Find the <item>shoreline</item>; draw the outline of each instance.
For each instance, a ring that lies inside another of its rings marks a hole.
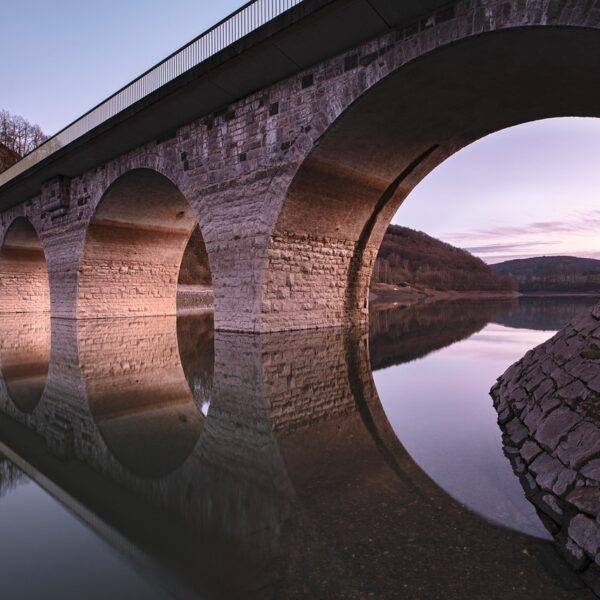
[[[415,288],[408,285],[404,286],[398,286],[391,284],[373,283],[369,295],[371,309],[376,311],[399,307],[408,307],[417,304],[422,304],[445,300],[451,300],[466,299],[470,300],[485,299],[508,299],[525,298],[596,297],[600,298],[600,293],[588,292],[536,292],[500,291],[496,292],[478,291],[457,291],[453,290],[443,291],[428,289]]]
[[[480,299],[513,299],[523,296],[518,291],[499,291],[495,292],[481,291],[462,291],[450,290],[444,291],[429,289],[420,289],[409,286],[401,287],[389,284],[377,284],[372,285],[369,296],[371,310],[383,310],[403,306],[412,306],[416,304],[424,304],[444,300],[467,299],[475,300]]]

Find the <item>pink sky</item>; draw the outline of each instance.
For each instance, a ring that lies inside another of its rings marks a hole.
[[[571,118],[539,121],[504,130],[478,141],[454,155],[421,182],[394,217],[393,222],[421,230],[450,243],[465,248],[490,263],[516,258],[546,255],[570,255],[600,258],[597,233],[600,228],[600,169],[596,158],[600,155],[600,119],[581,119]]]

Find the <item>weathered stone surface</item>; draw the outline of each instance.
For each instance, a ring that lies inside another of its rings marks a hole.
[[[582,420],[578,414],[566,407],[560,407],[554,411],[541,422],[537,428],[528,426],[531,431],[535,431],[535,438],[541,445],[553,450],[555,449],[561,439],[567,435],[574,427],[578,423]],[[547,393],[553,390],[551,388]]]
[[[552,488],[552,492],[562,497],[575,482],[577,477],[577,472],[573,470],[569,469],[563,468],[560,472]]]
[[[571,521],[569,525],[568,532],[570,537],[591,556],[595,557],[600,550],[600,525],[591,519],[581,514],[575,516]]]
[[[536,475],[536,480],[542,489],[551,490],[556,482],[564,467],[560,461],[545,453],[543,453],[534,460],[530,466],[530,470]]]
[[[594,517],[598,517],[600,514],[600,488],[596,487],[582,487],[574,490],[566,496],[566,500],[573,505],[582,511]]]
[[[519,447],[528,436],[528,430],[519,419],[515,418],[506,425],[506,429],[513,442]]]
[[[566,464],[573,468],[579,468],[586,462],[600,453],[600,431],[597,425],[591,422],[583,422],[569,434],[564,442],[561,443],[557,451],[558,457]]]
[[[584,466],[581,470],[581,474],[590,479],[596,482],[600,483],[600,458],[592,460]]]
[[[595,590],[598,583],[598,574],[593,563],[600,563],[600,400],[594,387],[600,373],[600,362],[594,353],[589,352],[590,341],[598,335],[598,304],[594,309],[579,316],[549,341],[528,353],[523,359],[512,365],[498,381],[491,392],[496,407],[502,406],[503,414],[521,410],[522,420],[514,419],[506,423],[499,419],[507,447],[520,446],[520,454],[528,466],[525,472],[512,460],[513,466],[527,496],[545,515],[544,522],[556,538],[569,563],[579,570],[585,570],[584,580]],[[543,372],[549,372],[556,385],[549,385],[541,378]],[[515,391],[522,389],[521,384],[527,391],[526,397]]]
[[[523,445],[520,452],[525,461],[529,463],[539,455],[542,451],[538,444],[528,439]]]

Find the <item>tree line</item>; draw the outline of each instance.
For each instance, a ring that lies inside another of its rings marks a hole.
[[[515,291],[516,283],[512,277],[500,275],[493,272],[491,268],[480,259],[465,251],[420,232],[404,227],[390,225],[381,246],[374,269],[373,282],[407,285],[443,291],[484,291],[493,292]]]
[[[31,123],[20,115],[15,115],[4,109],[0,109],[0,144],[4,146],[16,156],[13,161],[14,162],[36,148],[49,138],[42,130],[39,125]],[[5,164],[5,169],[9,166]]]

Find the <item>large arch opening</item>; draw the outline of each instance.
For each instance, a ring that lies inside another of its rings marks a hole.
[[[0,251],[0,313],[46,313],[50,311],[50,295],[48,273],[44,251],[40,238],[30,221],[22,216],[14,220],[6,232]]]
[[[600,57],[597,32],[591,29],[547,26],[509,29],[484,33],[440,48],[402,66],[358,97],[325,131],[298,170],[285,196],[270,242],[263,285],[261,316],[263,329],[308,328],[367,321],[369,284],[375,259],[384,234],[394,214],[417,183],[450,155],[476,140],[510,126],[546,118],[565,116],[600,116],[599,77],[593,68]]]
[[[179,284],[185,287],[188,305],[199,304],[208,308],[212,303],[211,286],[212,282],[206,249],[195,213],[177,186],[164,176],[150,169],[137,169],[120,176],[105,192],[88,227],[78,279],[77,318],[127,317],[177,314]]]

